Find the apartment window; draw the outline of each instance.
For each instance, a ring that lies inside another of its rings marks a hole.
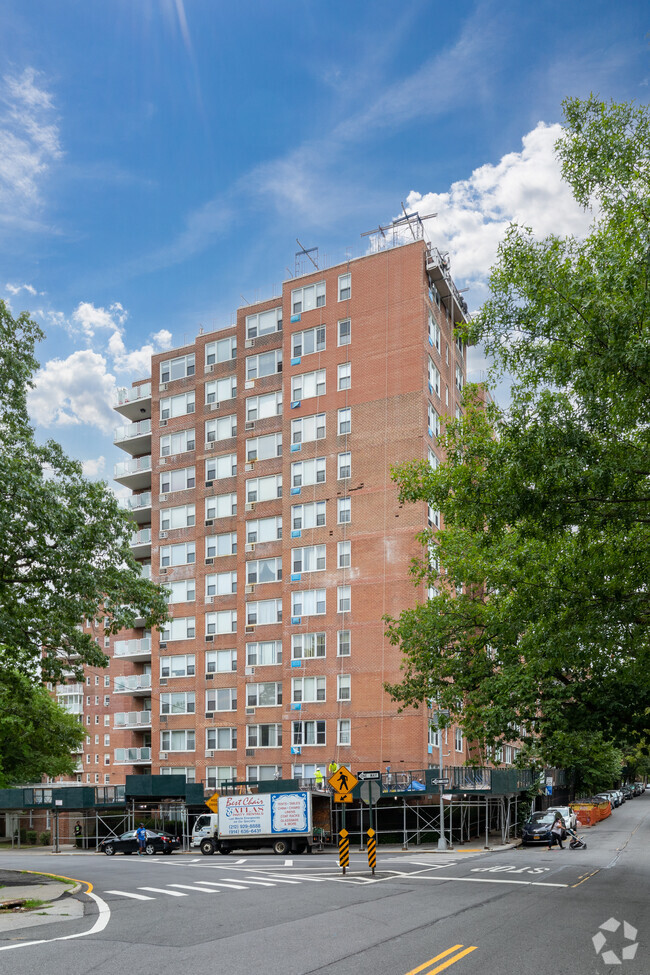
[[[110,697],[109,695],[105,695],[104,698],[104,706],[106,707],[110,705]]]
[[[269,666],[282,663],[282,641],[258,641],[246,645],[246,665],[250,667],[263,666]]]
[[[346,319],[338,322],[338,339],[337,343],[339,347],[350,344],[351,340],[351,319]]]
[[[236,532],[230,532],[206,537],[205,542],[205,548],[206,558],[222,557],[237,554],[237,536]]]
[[[253,338],[273,333],[282,330],[282,306],[251,315],[246,317],[246,338]]]
[[[317,590],[308,590],[297,592],[292,592],[292,616],[297,617],[317,615],[324,615],[326,612],[326,589],[319,589]]]
[[[246,625],[251,626],[269,625],[282,622],[282,599],[271,599],[246,603]]]
[[[433,451],[428,447],[428,460],[429,464],[433,470],[437,470],[439,466],[439,460]]]
[[[206,614],[205,620],[206,626],[206,634],[213,635],[231,634],[237,630],[237,610],[225,610]]]
[[[428,331],[429,343],[440,353],[440,329],[431,311],[429,312],[428,323]]]
[[[232,375],[218,380],[211,381],[205,384],[205,400],[206,404],[217,404],[236,397],[237,390],[236,381],[236,376]]]
[[[255,560],[246,563],[246,585],[254,585],[281,581],[282,577],[282,558],[271,558],[269,559]]]
[[[236,711],[237,707],[237,690],[235,686],[231,688],[215,688],[206,691],[206,712],[217,712]]]
[[[96,734],[94,738],[94,743],[95,745],[99,745],[100,738],[99,734]]]
[[[351,719],[337,719],[337,744],[340,746],[349,746],[351,743]]]
[[[110,714],[105,714],[104,717],[104,724],[105,726],[109,726],[110,724]]]
[[[282,433],[273,433],[267,435],[249,439],[246,442],[246,457],[247,461],[261,460],[270,459],[282,456]]]
[[[292,702],[297,703],[305,702],[312,703],[324,702],[326,699],[326,679],[324,675],[319,677],[305,677],[292,679]]]
[[[347,586],[339,586],[337,590],[337,600],[338,612],[342,613],[351,611],[351,587]]]
[[[170,530],[195,526],[195,504],[190,504],[160,510],[160,530]]]
[[[169,642],[178,640],[195,639],[195,617],[183,617],[170,620],[165,624],[161,637],[161,642]]]
[[[337,431],[339,436],[350,434],[351,430],[351,408],[348,407],[338,410],[338,426]]]
[[[246,379],[249,380],[263,377],[273,375],[282,371],[282,349],[276,349],[246,357]]]
[[[86,686],[90,686],[91,682],[91,680],[90,676],[87,676],[85,681],[86,685]]]
[[[431,747],[440,748],[440,734],[438,730],[433,728],[434,727],[429,727],[428,736],[428,743]]]
[[[237,345],[235,336],[207,343],[205,347],[205,365],[217,364],[232,360],[236,357]]]
[[[236,415],[231,415],[220,417],[206,421],[205,426],[205,437],[206,443],[218,442],[224,440],[231,439],[237,435],[237,420]]]
[[[337,387],[339,391],[349,389],[351,386],[351,364],[349,363],[342,363],[337,366],[338,385]]]
[[[326,369],[319,370],[291,377],[291,395],[292,401],[299,401],[326,394]]]
[[[337,500],[337,506],[338,522],[339,524],[348,523],[351,521],[351,498],[341,498]]]
[[[457,364],[455,367],[455,384],[458,391],[461,391],[463,387],[463,377],[461,367]]]
[[[337,701],[351,701],[351,675],[347,674],[339,674],[337,677]]]
[[[188,767],[166,766],[160,766],[160,774],[168,775],[175,774],[185,774],[187,783],[193,783],[196,781],[195,776],[195,766]]]
[[[206,767],[206,786],[210,789],[217,789],[222,785],[227,782],[236,780],[237,776],[237,767]]]
[[[195,467],[189,467],[176,470],[166,471],[160,474],[160,494],[166,494],[177,491],[189,489],[195,487]]]
[[[237,457],[236,453],[230,453],[211,458],[205,462],[206,468],[206,481],[212,481],[218,479],[228,478],[236,475],[237,471]]]
[[[104,639],[104,648],[109,648],[110,646],[110,638],[109,636],[105,636]]]
[[[318,571],[324,571],[326,567],[326,545],[315,545],[302,548],[293,549],[291,553],[291,569],[292,573],[302,573]]]
[[[351,541],[348,540],[337,543],[337,564],[338,568],[349,568],[351,565]]]
[[[183,580],[166,583],[165,588],[167,595],[168,604],[173,604],[190,602],[195,600],[195,579],[186,579]]]
[[[324,280],[320,282],[297,289],[292,290],[291,295],[291,302],[292,314],[299,314],[325,305],[326,301],[326,285]]]
[[[326,745],[326,723],[324,720],[318,721],[310,720],[312,721],[298,721],[292,722],[292,742],[293,746]]]
[[[268,517],[270,518],[257,519],[246,522],[246,539],[247,543],[263,543],[277,540],[282,538],[282,516]]]
[[[172,545],[161,546],[160,551],[160,567],[170,567],[188,564],[194,564],[196,559],[195,546],[195,542],[185,542]]]
[[[195,751],[195,731],[189,730],[168,730],[160,732],[161,750],[168,752],[176,752]]]
[[[458,753],[463,751],[463,735],[461,729],[457,728],[455,730],[454,739],[455,749]]]
[[[166,420],[185,415],[195,413],[195,391],[192,390],[187,392],[170,397],[161,398],[160,403],[160,416],[161,420]]]
[[[273,500],[282,497],[282,475],[279,474],[256,478],[252,478],[246,481],[246,502],[251,503],[262,501]]]
[[[96,694],[94,702],[95,706],[98,706],[99,704],[99,696],[97,695]]]
[[[351,295],[351,272],[338,276],[338,301],[348,300]]]
[[[110,734],[104,734],[103,739],[104,747],[110,747]]]
[[[173,454],[189,451],[195,449],[195,432],[193,428],[176,433],[160,437],[160,454],[163,458]]]
[[[205,580],[205,597],[224,596],[233,594],[237,592],[237,575],[236,571],[230,571],[213,574],[209,574]]]
[[[191,714],[195,713],[195,692],[176,692],[174,693],[161,693],[160,698],[160,714],[164,715],[181,714]]]
[[[438,413],[432,405],[428,402],[427,407],[427,413],[428,427],[432,434],[438,437],[440,436],[441,427],[440,422],[440,417]]]
[[[326,501],[321,501],[292,506],[292,530],[298,530],[326,526]]]
[[[263,682],[265,683],[250,684],[246,686],[246,707],[258,707],[276,706],[282,704],[282,682]]]
[[[434,528],[440,528],[440,511],[432,508],[429,504],[428,509],[428,518],[427,518],[429,527]]]
[[[237,653],[236,649],[225,649],[227,650],[210,651],[206,651],[206,674],[221,673],[229,673],[236,672],[237,668]]]
[[[440,398],[440,373],[430,357],[428,358],[428,380],[430,389]]]
[[[246,726],[246,744],[247,748],[270,748],[281,747],[282,743],[282,724],[258,724]]]
[[[296,634],[292,636],[292,659],[301,660],[301,659],[324,658],[326,654],[326,636],[324,632],[310,633]]]
[[[292,463],[291,468],[291,487],[299,487],[319,483],[325,483],[326,477],[326,457],[319,457],[306,461],[301,461]]]
[[[217,518],[226,518],[237,514],[237,496],[235,492],[232,492],[212,497],[206,498],[205,503],[205,516],[206,520],[213,520]]]
[[[192,376],[195,374],[195,356],[194,353],[178,357],[161,362],[160,367],[160,382],[164,383]]]
[[[325,438],[326,434],[326,418],[325,413],[322,413],[292,420],[291,428],[292,432],[292,444],[304,443]]]
[[[195,675],[195,654],[184,654],[182,655],[174,655],[160,658],[160,677],[165,679],[177,677],[187,677]]]
[[[346,479],[351,477],[351,452],[343,452],[338,454],[338,479]]]
[[[253,421],[281,415],[282,411],[282,391],[280,390],[256,396],[251,396],[246,398],[246,421]]]
[[[449,407],[449,387],[447,384],[445,387],[445,405]]]
[[[234,750],[237,746],[237,727],[224,727],[222,728],[210,728],[206,729],[206,749],[211,750]]]
[[[318,352],[324,351],[326,346],[326,330],[324,324],[308,330],[292,333],[292,357],[300,357]]]
[[[351,650],[351,636],[349,630],[340,630],[337,634],[337,656],[350,656]]]
[[[455,416],[458,421],[462,418],[462,411],[458,405],[456,405],[455,410]]]

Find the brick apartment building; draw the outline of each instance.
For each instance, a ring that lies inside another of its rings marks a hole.
[[[409,570],[412,557],[422,554],[415,533],[439,519],[425,504],[400,507],[390,468],[401,461],[425,457],[434,465],[440,456],[436,438],[445,415],[457,415],[466,373],[466,349],[453,337],[453,323],[465,318],[466,305],[453,284],[443,256],[418,239],[284,282],[282,296],[238,309],[236,326],[198,336],[190,345],[152,357],[151,376],[120,392],[116,409],[123,423],[114,441],[131,456],[116,466],[115,480],[133,492],[127,503],[138,528],[132,547],[144,573],[168,587],[173,620],[162,634],[139,629],[111,638],[96,634],[111,660],[107,671],[87,670],[86,684],[58,688],[59,698],[81,714],[88,732],[76,779],[84,783],[121,784],[126,774],[182,772],[211,789],[227,779],[310,777],[333,759],[359,769],[419,770],[438,763],[438,743],[424,709],[399,713],[382,686],[400,677],[400,652],[385,639],[382,618],[428,598],[424,585],[416,586]],[[467,748],[458,728],[443,733],[444,765],[462,765]]]

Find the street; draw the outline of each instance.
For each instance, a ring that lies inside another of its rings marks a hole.
[[[371,877],[365,854],[351,849],[350,870],[344,878],[333,854],[286,857],[256,854],[204,857],[199,854],[145,857],[72,853],[55,856],[23,853],[0,854],[0,868],[41,870],[90,883],[84,918],[0,932],[0,971],[17,975],[89,973],[96,975],[165,975],[183,970],[198,975],[222,971],[238,975],[256,970],[267,975],[353,975],[429,975],[450,969],[456,975],[494,975],[498,973],[590,975],[615,968],[628,975],[645,975],[650,969],[650,795],[646,793],[614,811],[610,818],[584,833],[589,848],[582,851],[533,848],[485,853],[478,843],[444,853],[379,848],[376,875]]]

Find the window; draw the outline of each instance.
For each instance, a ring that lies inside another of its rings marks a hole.
[[[291,428],[292,432],[292,444],[303,443],[326,438],[326,420],[325,413],[321,413],[294,420],[292,420]]]
[[[326,745],[326,723],[324,720],[318,721],[298,721],[292,722],[292,744],[295,746],[322,745]]]
[[[194,564],[196,559],[195,548],[195,542],[187,542],[171,545],[160,546],[160,567],[170,567],[188,564]]]
[[[282,622],[282,599],[269,599],[246,603],[246,625],[251,626],[268,625]]]
[[[445,405],[449,407],[449,387],[447,384],[445,387]]]
[[[104,747],[110,747],[110,734],[104,734],[103,739]]]
[[[104,686],[105,688],[109,688],[111,683],[109,675],[105,675],[104,678]]]
[[[237,433],[237,420],[236,415],[231,415],[220,417],[206,421],[205,426],[205,439],[206,443],[211,443],[229,439],[235,437]]]
[[[168,752],[191,752],[195,751],[195,734],[194,730],[165,730],[160,733],[161,750]]]
[[[182,617],[168,621],[165,625],[160,638],[161,642],[169,642],[178,640],[195,639],[195,617]]]
[[[186,468],[164,472],[160,474],[160,493],[165,494],[177,491],[189,489],[195,487],[195,467]]]
[[[281,415],[282,411],[282,391],[280,390],[256,396],[251,396],[246,398],[246,421],[253,421]]]
[[[206,786],[210,789],[217,789],[223,784],[229,781],[235,781],[237,777],[237,771],[236,767],[206,767]]]
[[[430,357],[428,358],[428,379],[430,390],[440,397],[440,373]]]
[[[247,726],[246,731],[246,748],[269,748],[280,747],[282,744],[282,724],[256,724]]]
[[[351,648],[351,636],[349,630],[340,630],[337,634],[337,656],[350,656]]]
[[[428,509],[428,516],[427,518],[429,527],[434,528],[440,528],[440,511],[432,508],[429,504]]]
[[[237,707],[237,691],[235,687],[230,688],[215,688],[206,691],[206,712],[215,712],[236,711]]]
[[[462,370],[458,363],[455,367],[455,384],[458,391],[462,391],[463,385],[463,379]]]
[[[246,585],[253,585],[281,581],[282,577],[282,558],[271,558],[269,559],[255,560],[246,563]]]
[[[105,726],[109,726],[110,724],[110,714],[105,714],[104,717],[104,724]]]
[[[337,677],[337,701],[351,701],[351,675],[347,674],[339,674]]]
[[[282,330],[282,306],[251,315],[246,317],[246,338],[253,338],[273,333]]]
[[[256,478],[252,478],[246,481],[246,499],[247,503],[270,500],[282,497],[282,475],[279,474]]]
[[[188,767],[166,766],[160,766],[160,774],[168,775],[175,774],[184,774],[188,783],[195,783],[195,766]]]
[[[338,339],[337,343],[339,347],[350,344],[351,340],[351,319],[346,319],[338,322]]]
[[[237,554],[237,537],[236,532],[230,532],[206,537],[205,542],[205,548],[206,558],[222,557]]]
[[[282,371],[282,349],[275,349],[256,355],[251,355],[246,358],[246,379],[249,380],[276,374]]]
[[[441,428],[440,421],[440,416],[433,406],[429,403],[427,403],[427,417],[429,430],[432,435],[439,437]]]
[[[323,571],[326,567],[326,549],[325,545],[315,545],[313,546],[293,549],[291,553],[291,569],[292,573],[302,573],[318,571]]]
[[[237,746],[237,727],[223,727],[221,728],[210,728],[206,729],[206,749],[213,750],[234,750]]]
[[[206,674],[221,673],[229,673],[236,672],[237,668],[237,653],[236,649],[226,649],[228,650],[210,651],[206,652]]]
[[[165,383],[195,375],[195,357],[194,353],[178,357],[164,361],[160,363],[160,382]]]
[[[310,633],[296,634],[292,636],[292,659],[302,660],[300,659],[324,658],[326,654],[326,636],[324,632]]]
[[[226,518],[237,514],[237,494],[233,492],[206,498],[205,503],[205,516],[206,520],[213,520],[217,518]]]
[[[275,516],[267,518],[251,520],[246,523],[246,543],[263,543],[277,540],[282,538],[282,516]]]
[[[186,714],[195,713],[195,692],[177,692],[175,693],[161,693],[160,698],[160,714],[164,715],[177,714]]]
[[[324,324],[308,330],[292,333],[292,357],[298,357],[319,352],[324,351],[326,346],[326,330]]]
[[[292,530],[308,529],[318,527],[325,526],[326,522],[326,501],[313,502],[302,505],[298,505],[292,506]]]
[[[206,481],[211,481],[235,476],[237,472],[237,456],[235,452],[214,457],[205,461],[205,477]]]
[[[189,429],[180,432],[160,437],[160,456],[165,457],[175,454],[195,449],[195,433],[194,429]]]
[[[340,746],[349,746],[351,743],[351,719],[337,719],[337,744]]]
[[[341,498],[337,499],[338,519],[338,524],[349,523],[351,520],[351,498]]]
[[[246,686],[246,707],[257,707],[276,706],[282,704],[282,682],[266,682],[264,683],[250,684]]]
[[[188,602],[195,601],[195,579],[186,579],[183,580],[166,583],[165,588],[167,592],[168,596],[167,600],[169,604],[183,603]]]
[[[237,631],[237,610],[226,610],[207,614],[205,615],[206,635],[214,635],[229,634]]]
[[[291,466],[291,487],[298,487],[310,485],[318,483],[325,483],[326,477],[326,457],[319,457],[306,461],[294,462]]]
[[[246,666],[268,666],[282,663],[282,641],[261,641],[246,644]]]
[[[292,401],[299,401],[326,394],[326,369],[321,369],[308,373],[292,376],[291,381],[291,397]]]
[[[351,272],[338,276],[338,300],[341,301],[349,299],[351,295]]]
[[[218,404],[222,402],[236,397],[237,390],[236,381],[236,376],[229,376],[222,379],[211,381],[205,384],[205,400],[206,404]]]
[[[110,697],[109,695],[105,695],[104,698],[104,706],[106,707],[110,705]]]
[[[339,436],[346,435],[351,432],[351,408],[348,407],[338,410],[338,426],[337,431]]]
[[[439,465],[439,460],[432,450],[428,447],[428,460],[429,464],[433,470],[438,469]]]
[[[338,454],[338,479],[346,479],[351,477],[351,452],[343,452]]]
[[[170,397],[161,398],[160,403],[160,420],[166,420],[180,416],[195,413],[195,391],[192,390],[187,392]]]
[[[349,363],[342,363],[337,366],[338,383],[337,387],[339,391],[349,389],[351,386],[351,364]]]
[[[324,615],[326,612],[326,589],[320,589],[318,590],[307,590],[299,592],[292,592],[292,617],[298,617],[316,615]]]
[[[463,752],[463,735],[461,729],[457,728],[456,727],[454,736],[455,748],[456,752]]]
[[[195,675],[195,654],[186,654],[184,655],[176,655],[160,658],[160,678],[186,677]]]
[[[291,295],[291,303],[292,315],[299,314],[325,305],[326,301],[326,289],[325,280],[315,284],[309,285],[302,288],[292,290]]]
[[[160,510],[160,530],[171,530],[181,528],[191,527],[195,525],[195,505],[191,504]]]
[[[217,364],[232,360],[236,357],[237,346],[236,337],[232,337],[206,343],[205,350],[205,365]]]
[[[292,702],[296,703],[305,702],[314,703],[326,701],[326,679],[324,675],[320,677],[305,677],[292,679]]]
[[[237,575],[236,571],[230,571],[213,574],[209,574],[205,580],[205,597],[224,596],[233,594],[237,592]]]
[[[339,586],[337,592],[337,602],[338,612],[342,613],[351,611],[351,587],[347,586]]]
[[[428,322],[428,332],[429,344],[439,352],[440,352],[440,329],[431,311],[429,311]]]
[[[440,735],[438,729],[434,728],[430,726],[428,733],[428,744],[433,747],[438,748],[440,747]]]
[[[282,433],[274,433],[246,440],[246,460],[249,461],[270,459],[282,456]]]
[[[337,543],[337,564],[338,568],[349,568],[351,565],[351,541],[348,540]]]

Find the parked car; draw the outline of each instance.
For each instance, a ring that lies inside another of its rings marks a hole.
[[[576,829],[577,824],[577,817],[571,806],[551,806],[546,811],[550,813],[560,812],[568,828]]]
[[[644,790],[641,783],[639,782],[633,782],[633,787],[635,795],[640,795],[642,794]]]
[[[625,795],[625,799],[628,800],[634,798],[635,796],[634,790],[628,785],[622,786],[622,791]]]
[[[537,843],[549,845],[551,841],[551,827],[555,819],[555,811],[548,810],[541,812],[533,813],[527,822],[522,826],[522,846],[526,846]]]
[[[119,852],[129,855],[138,852],[138,842],[135,830],[130,830],[118,836],[111,836],[104,839],[98,844],[98,850],[110,856]],[[157,832],[147,829],[147,836],[145,850],[146,854],[151,855],[161,853],[169,855],[181,845],[180,839],[170,834]]]

